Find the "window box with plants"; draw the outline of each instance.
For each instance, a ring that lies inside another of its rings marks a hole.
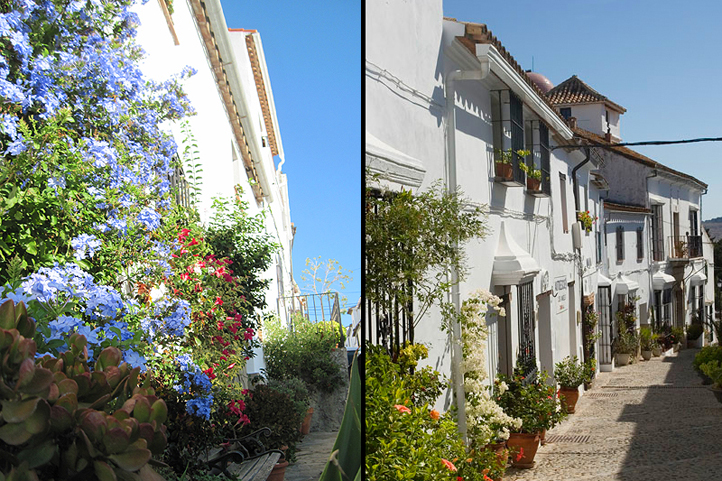
[[[586,211],[581,211],[577,212],[577,220],[580,222],[586,233],[590,233],[593,228],[593,224],[598,220],[598,216],[592,216],[588,210]]]
[[[495,152],[495,181],[507,186],[522,186],[526,183],[524,179],[519,179],[515,174],[517,162],[518,168],[521,172],[526,172],[524,163],[522,159],[530,154],[530,151],[522,150],[512,151],[511,149],[502,151],[498,149]],[[519,157],[515,160],[515,154]]]
[[[541,193],[541,185],[542,173],[540,169],[536,169],[533,165],[530,165],[525,163],[521,163],[519,168],[526,173],[526,186],[527,192],[531,194],[536,193]]]

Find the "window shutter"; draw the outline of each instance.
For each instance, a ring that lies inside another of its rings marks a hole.
[[[624,238],[624,229],[622,226],[618,226],[616,232],[616,241],[617,261],[620,262],[624,260],[624,246],[623,242]]]

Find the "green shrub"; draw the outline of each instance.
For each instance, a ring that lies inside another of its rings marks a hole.
[[[264,355],[266,364],[265,375],[270,379],[283,380],[296,377],[301,379],[310,387],[320,391],[331,392],[342,382],[345,371],[332,357],[332,351],[340,341],[339,328],[325,323],[315,324],[300,316],[293,319],[294,329],[293,333],[282,325],[279,319],[270,319],[264,323]]]
[[[577,356],[573,356],[571,357],[567,357],[563,360],[555,365],[554,375],[557,382],[561,387],[570,388],[576,388],[586,381],[587,374],[585,371],[585,366],[579,362]]]
[[[630,331],[621,331],[619,335],[614,344],[615,348],[614,351],[618,354],[628,354],[632,355],[636,354],[637,350],[639,346],[639,337],[636,331],[628,332]]]
[[[646,327],[640,329],[639,336],[641,350],[646,351],[651,351],[655,342],[653,338],[653,334],[651,329]]]
[[[696,371],[701,372],[701,365],[709,362],[714,360],[722,362],[722,346],[716,345],[714,346],[706,346],[701,349],[695,356],[693,362],[693,366]]]
[[[164,423],[168,414],[165,402],[157,397],[150,387],[137,385],[140,368],[131,369],[126,363],[120,363],[122,355],[119,349],[111,347],[102,350],[92,370],[88,363],[86,337],[75,333],[68,339],[70,350],[62,353],[56,359],[48,355],[34,360],[36,349],[34,340],[35,323],[27,314],[25,305],[8,300],[0,306],[0,356],[2,363],[0,394],[2,405],[2,420],[0,424],[0,473],[9,479],[152,479],[157,475],[148,464],[152,455],[162,454],[167,444]]]
[[[310,399],[309,392],[304,382],[298,378],[294,377],[283,380],[271,379],[268,380],[268,386],[280,392],[287,394],[293,401],[296,409],[302,419],[304,418],[310,405]]]
[[[706,363],[700,365],[700,369],[702,373],[709,377],[717,388],[722,388],[722,363],[717,360],[713,360]]]
[[[693,323],[686,326],[687,333],[687,339],[691,341],[695,341],[702,335],[703,331],[703,326],[698,323]]]
[[[267,444],[263,441],[266,448],[279,449],[283,446],[288,446],[287,457],[291,461],[295,460],[295,450],[296,444],[301,438],[300,427],[302,420],[294,402],[288,394],[275,389],[267,385],[259,384],[251,392],[249,398],[246,402],[246,408],[245,413],[251,421],[241,431],[241,435],[249,434],[259,429],[266,427],[270,428],[272,433]]]

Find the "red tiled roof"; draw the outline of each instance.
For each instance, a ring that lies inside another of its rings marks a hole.
[[[451,21],[465,25],[465,33],[463,37],[456,37],[472,54],[476,55],[475,44],[491,44],[503,57],[540,98],[544,102],[556,113],[562,121],[566,123],[565,119],[559,115],[557,108],[551,103],[545,94],[531,79],[513,57],[487,27],[485,24],[458,21],[456,18],[444,17],[445,20]]]
[[[626,109],[610,100],[589,86],[575,75],[574,75],[550,90],[547,95],[552,104],[556,106],[571,104],[581,104],[602,102],[621,113],[626,112]]]
[[[605,210],[612,211],[620,212],[641,213],[651,213],[651,210],[646,207],[628,204],[624,204],[612,202],[605,200],[604,203]]]
[[[650,167],[667,172],[694,182],[707,189],[707,184],[690,175],[677,171],[666,166],[633,150],[623,146],[614,146],[614,142],[608,142],[605,138],[583,129],[574,126],[573,130],[575,138],[579,138],[590,142],[594,144],[599,144],[611,147],[607,149],[612,151],[629,159]]]

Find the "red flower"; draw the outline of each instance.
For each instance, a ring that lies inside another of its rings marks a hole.
[[[184,281],[190,280],[190,275],[186,272],[185,272],[180,275],[180,279]]]
[[[524,451],[523,448],[520,447],[520,450],[516,457],[516,461],[518,462],[522,459],[524,455]]]
[[[220,330],[222,330],[225,326],[223,322],[221,321],[217,321],[217,328]]]
[[[446,468],[453,472],[456,472],[457,470],[453,463],[443,458],[441,460],[443,464],[444,464]]]
[[[222,301],[221,297],[217,296],[215,301],[215,305],[223,305],[223,299]]]
[[[190,230],[186,228],[184,228],[180,233],[178,237],[178,238],[180,242],[184,242],[190,232]]]
[[[411,411],[407,406],[397,404],[393,406],[400,412],[403,413],[411,413]]]
[[[440,416],[440,413],[436,410],[431,410],[430,413],[429,412],[431,418],[436,421],[439,420]]]
[[[189,242],[187,246],[189,247],[191,246],[198,245],[198,240],[197,242],[195,238],[194,238],[190,241],[192,242]]]
[[[213,380],[216,376],[213,372],[213,367],[210,367],[210,368],[202,372],[207,375],[207,377],[211,380]]]

